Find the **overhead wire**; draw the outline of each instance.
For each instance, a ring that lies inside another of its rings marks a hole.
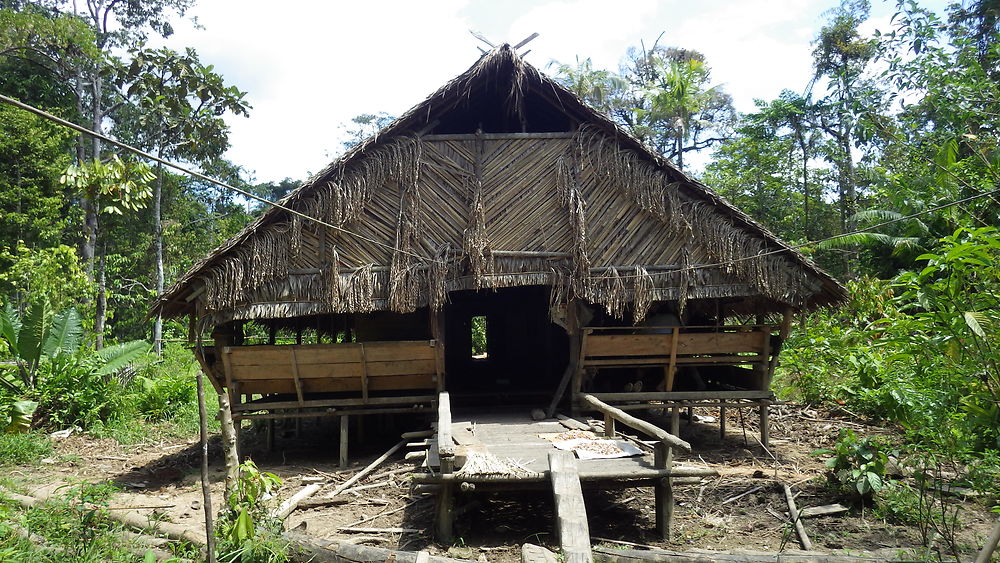
[[[14,106],[86,135],[93,136],[120,148],[202,180],[237,193],[260,203],[273,207],[352,237],[375,244],[393,251],[409,255],[426,262],[440,262],[435,259],[410,252],[379,240],[348,230],[247,191],[159,157],[132,146],[63,119],[0,93],[0,101]],[[790,245],[784,245],[780,248],[719,262],[687,266],[667,271],[650,271],[643,274],[619,274],[619,278],[634,278],[648,276],[675,275],[682,272],[724,267],[741,262],[784,253],[846,237],[873,231],[892,224],[916,218],[921,216],[982,198],[1000,195],[1000,188],[986,192],[982,192],[963,198],[934,206],[921,211],[887,220],[870,226],[823,238]],[[519,274],[541,274],[550,272],[515,272]],[[593,276],[601,279],[606,276]]]
[[[185,167],[71,122],[13,98],[0,94],[0,101],[17,107],[80,133],[94,137],[120,148],[202,180],[237,193],[247,198],[286,212],[339,232],[373,244],[429,262],[435,262],[435,259],[423,256],[398,248],[393,245],[343,228],[276,202],[267,199]]]

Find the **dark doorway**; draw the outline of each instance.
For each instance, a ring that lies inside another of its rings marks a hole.
[[[524,404],[550,399],[568,362],[568,340],[564,329],[550,322],[548,310],[548,288],[543,285],[492,290],[453,292],[445,311],[447,389],[454,395],[471,398],[478,397],[491,404]]]

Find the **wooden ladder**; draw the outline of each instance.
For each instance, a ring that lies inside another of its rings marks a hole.
[[[550,476],[553,488],[555,506],[557,530],[561,547],[566,563],[593,563],[587,515],[575,457],[572,452],[557,451],[549,453],[548,459]]]

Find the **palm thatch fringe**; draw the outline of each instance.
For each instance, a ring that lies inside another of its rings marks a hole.
[[[346,311],[359,312],[369,312],[375,309],[372,302],[374,293],[374,274],[372,270],[374,264],[368,264],[354,271],[349,277],[347,284],[346,298],[343,303],[343,308]]]
[[[550,268],[550,277],[549,308],[550,320],[555,323],[561,323],[562,317],[560,310],[569,302],[568,295],[569,291],[566,274],[555,268]]]
[[[646,269],[641,266],[637,265],[634,272],[633,305],[633,324],[637,325],[644,320],[652,303],[652,296],[655,285],[652,278]]]
[[[428,275],[428,303],[432,311],[436,312],[440,311],[448,300],[448,295],[446,287],[449,267],[447,261],[447,257],[450,251],[450,244],[444,243],[438,250],[435,256],[435,261],[431,263]]]
[[[483,184],[477,173],[476,177],[470,179],[472,199],[470,205],[470,213],[468,225],[464,232],[463,244],[464,250],[469,262],[469,268],[476,281],[476,289],[481,289],[485,280],[485,275],[493,272],[493,263],[490,259],[490,244],[486,234],[485,214],[483,199]]]
[[[574,296],[591,300],[593,291],[590,268],[590,262],[587,252],[586,203],[581,193],[579,182],[579,168],[581,159],[578,153],[574,152],[560,157],[557,164],[557,178],[560,202],[568,211],[573,240],[572,257],[573,270],[571,274],[571,288]]]
[[[340,308],[343,297],[343,289],[341,280],[339,252],[335,244],[330,251],[331,255],[330,264],[327,273],[327,283],[328,289],[326,302],[335,310]]]
[[[397,220],[396,241],[391,259],[389,291],[390,309],[399,312],[412,312],[415,308],[421,289],[413,273],[413,259],[418,242],[417,236],[420,226],[421,201],[419,188],[420,156],[420,144],[416,143],[416,163],[409,171],[409,177],[404,178],[401,186],[400,207]]]
[[[780,247],[769,246],[765,238],[750,233],[744,226],[736,224],[730,216],[720,212],[715,202],[696,198],[685,192],[682,184],[675,182],[657,165],[633,150],[623,149],[612,138],[600,133],[596,128],[584,126],[575,135],[574,153],[566,158],[578,155],[589,160],[590,168],[608,177],[613,185],[622,186],[640,208],[654,216],[677,234],[687,231],[693,243],[704,247],[713,259],[723,264],[726,272],[752,281],[752,287],[769,298],[801,306],[805,304],[809,296],[803,289],[805,274],[800,267],[781,254],[761,255]]]

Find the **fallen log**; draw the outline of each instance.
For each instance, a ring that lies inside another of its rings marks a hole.
[[[594,561],[598,563],[634,563],[645,562],[668,563],[707,563],[711,562],[730,563],[880,563],[888,560],[884,558],[859,556],[833,555],[815,552],[789,551],[778,553],[753,552],[739,553],[731,553],[702,550],[684,552],[658,549],[652,550],[620,549],[597,546],[593,548]]]
[[[199,547],[204,547],[204,539],[203,535],[193,530],[179,525],[161,521],[151,521],[145,516],[133,512],[119,511],[107,511],[96,505],[84,505],[88,509],[101,510],[104,515],[110,519],[136,530],[166,537],[170,539],[187,542]],[[25,508],[35,508],[42,504],[44,500],[31,496],[27,496],[3,490],[2,495]]]
[[[320,563],[383,563],[388,560],[394,559],[396,563],[418,563],[418,557],[420,563],[466,563],[466,560],[430,555],[425,552],[402,551],[362,545],[356,545],[342,541],[335,541],[312,537],[292,532],[287,532],[283,535],[294,546],[300,549],[294,550],[293,561],[301,563],[309,562]]]
[[[808,550],[812,550],[812,543],[806,532],[796,505],[790,488],[787,483],[781,483],[784,492],[789,510],[789,516],[794,526],[803,549]]]

